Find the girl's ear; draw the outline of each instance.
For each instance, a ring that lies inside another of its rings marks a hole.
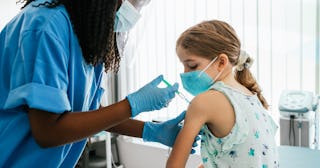
[[[222,53],[222,54],[219,55],[218,58],[217,62],[220,63],[218,65],[218,69],[219,71],[223,69],[228,65],[229,61],[228,56],[227,55]]]

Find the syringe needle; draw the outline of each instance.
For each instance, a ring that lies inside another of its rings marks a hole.
[[[190,102],[186,97],[185,95],[184,95],[180,92],[178,92],[179,97],[180,97],[190,104]]]

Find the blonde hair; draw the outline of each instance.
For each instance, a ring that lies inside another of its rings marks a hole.
[[[212,60],[213,59],[221,54],[226,54],[231,64],[234,66],[238,65],[240,53],[241,44],[234,30],[230,25],[225,22],[217,20],[212,20],[203,22],[192,27],[183,32],[177,41],[176,48],[181,47],[188,53],[198,55],[205,58]],[[258,97],[264,107],[264,108],[268,109],[268,104],[266,100],[263,96],[260,88],[254,77],[247,66],[243,66],[245,67],[240,71],[235,69],[235,79],[241,84],[247,88],[253,93],[257,94]],[[251,57],[247,57],[244,64],[253,62]]]

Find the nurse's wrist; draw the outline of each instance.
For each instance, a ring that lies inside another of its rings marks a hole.
[[[134,100],[136,100],[136,96],[135,93],[131,93],[133,94],[129,94],[126,98],[127,101],[129,105],[131,114],[131,117],[134,117],[138,115],[139,113],[138,109],[137,111],[138,106],[136,101]]]
[[[113,111],[117,111],[117,114],[115,114],[119,117],[121,116],[124,120],[124,118],[128,119],[132,117],[130,104],[128,100],[126,98],[116,103],[106,107],[104,107],[100,110],[103,110],[105,108],[109,109]]]
[[[152,130],[153,123],[151,122],[145,122],[144,124],[142,136],[143,141],[148,142],[153,141],[153,135],[152,137],[153,133],[153,128]]]

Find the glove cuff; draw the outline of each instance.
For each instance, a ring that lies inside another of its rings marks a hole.
[[[142,136],[143,141],[148,142],[153,141],[153,138],[152,138],[154,134],[153,133],[153,128],[152,130],[154,123],[150,122],[145,122],[144,125]]]
[[[137,106],[135,102],[135,96],[132,94],[130,94],[126,97],[130,105],[131,109],[131,113],[132,117],[134,117],[138,115],[139,113],[137,109]]]

